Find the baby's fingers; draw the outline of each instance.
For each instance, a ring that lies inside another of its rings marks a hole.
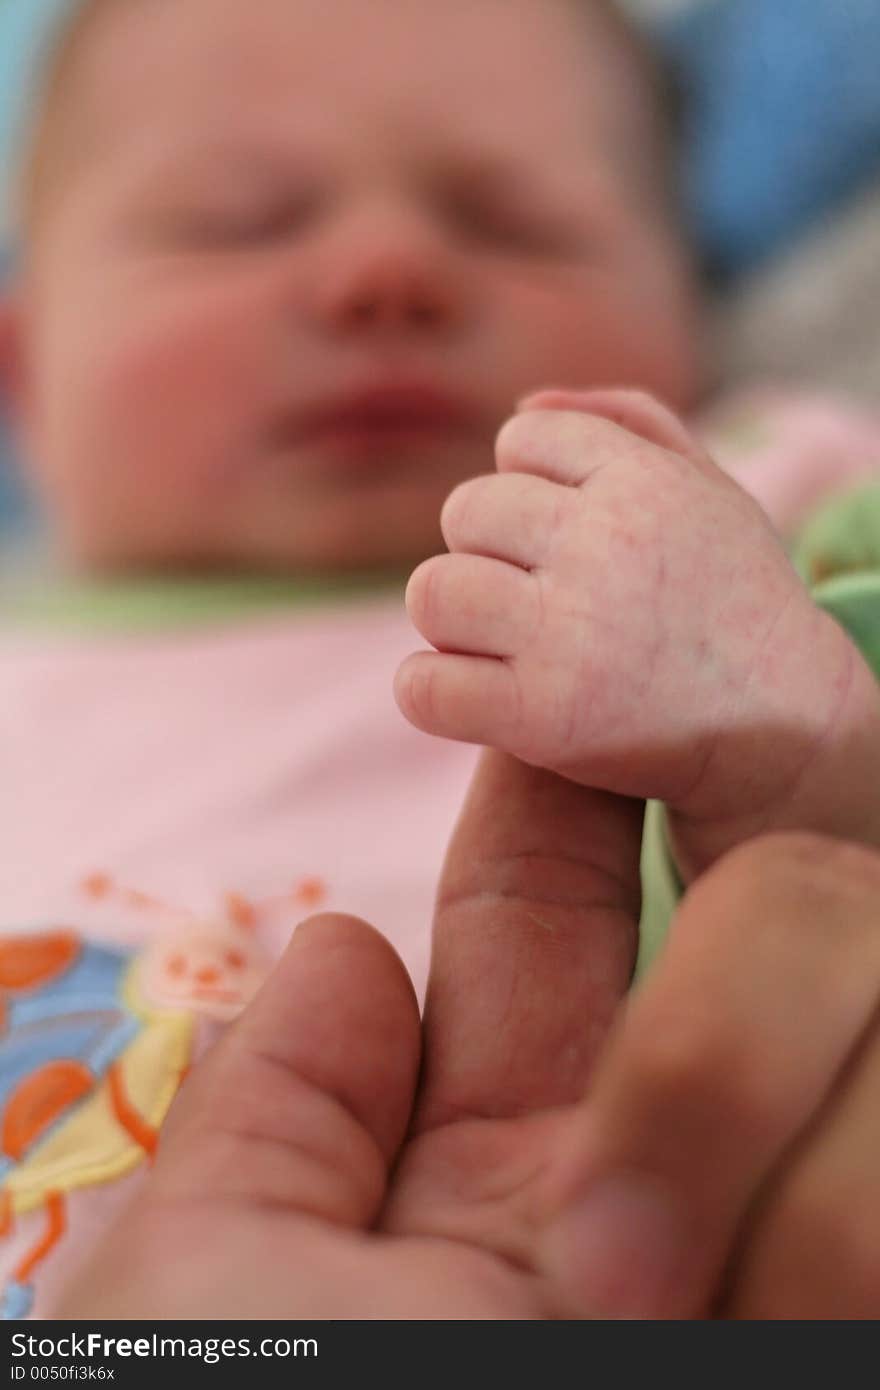
[[[469,553],[493,558],[531,569],[544,565],[550,555],[554,541],[564,524],[574,499],[571,490],[527,474],[516,473],[503,475],[494,474],[470,480],[456,487],[444,506],[441,521],[444,538],[452,553]]]
[[[413,654],[403,662],[396,675],[394,689],[400,710],[414,726],[428,733],[469,743],[506,748],[516,744],[522,721],[519,684],[513,667],[507,662],[487,657],[422,652]]]
[[[603,418],[660,447],[701,463],[706,461],[706,452],[683,422],[667,407],[648,393],[629,389],[595,389],[590,391],[550,390],[540,392],[520,402],[519,411],[576,411]]]
[[[406,598],[408,610],[415,625],[424,638],[440,651],[504,658],[516,655],[537,632],[540,619],[540,590],[535,580],[523,570],[501,561],[473,555],[444,555],[428,560],[415,571],[409,582]]]
[[[496,463],[499,474],[524,473],[570,487],[577,487],[585,483],[602,468],[626,458],[633,459],[635,449],[645,450],[645,443],[612,423],[580,412],[539,410],[522,413],[514,417],[503,426],[496,441]]]
[[[697,1317],[712,1312],[731,1261],[766,1195],[765,1230],[773,1232],[773,1182],[795,1146],[813,1131],[869,1036],[880,992],[880,858],[815,836],[777,835],[737,850],[696,884],[680,909],[665,957],[630,1005],[578,1121],[572,1150],[556,1177],[556,1220],[547,1241],[547,1259],[574,1313],[589,1316]],[[753,1310],[764,1294],[747,1262],[736,1285],[735,1301]],[[768,1269],[785,1254],[785,1227],[776,1226],[776,1246],[764,1246]],[[851,1200],[839,1189],[838,1213]]]
[[[610,392],[602,393],[544,393],[523,403],[519,413],[503,426],[496,443],[496,460],[499,473],[528,473],[572,488],[582,485],[607,466],[624,463],[644,465],[671,456],[700,469],[714,469],[700,445],[668,410],[641,393]]]

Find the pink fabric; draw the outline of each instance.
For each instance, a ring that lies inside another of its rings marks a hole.
[[[0,806],[0,904],[7,929],[64,921],[99,936],[135,943],[150,929],[149,919],[112,901],[92,903],[78,890],[84,875],[107,871],[128,886],[209,917],[230,889],[257,900],[279,894],[304,877],[323,879],[329,891],[323,906],[364,916],[389,934],[421,988],[426,976],[432,895],[444,849],[475,759],[474,750],[432,740],[412,730],[396,709],[390,686],[401,657],[420,645],[398,599],[327,612],[296,614],[161,638],[26,636],[6,639],[0,647],[0,745],[4,770]],[[265,942],[272,952],[280,951],[296,920],[280,910]]]
[[[734,395],[713,407],[697,424],[713,458],[759,501],[782,533],[791,536],[830,494],[880,475],[880,416],[829,397],[762,390]]]
[[[394,705],[390,683],[399,660],[419,644],[399,600],[359,603],[347,610],[289,615],[166,638],[18,636],[0,642],[0,909],[6,933],[69,925],[95,938],[136,945],[168,923],[114,899],[92,902],[79,886],[86,875],[109,872],[122,884],[210,918],[229,889],[257,900],[283,894],[300,879],[320,879],[328,890],[321,907],[360,915],[384,931],[394,943],[422,993],[427,971],[433,894],[446,845],[477,756],[476,750],[431,739],[411,729]],[[34,1276],[36,1317],[47,1316],[58,1283],[138,1181],[137,1175],[107,1188],[75,1191],[68,1200],[69,1232]],[[5,1281],[45,1226],[44,1211],[19,1216],[13,1236],[0,1243],[0,1280]],[[258,928],[269,956],[277,957],[306,908],[281,905]]]

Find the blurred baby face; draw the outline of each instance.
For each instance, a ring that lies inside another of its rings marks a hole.
[[[607,106],[614,83],[633,79],[606,36],[592,44],[571,7],[541,0],[255,0],[237,5],[205,0],[121,4],[92,34],[79,63],[67,166],[55,177],[26,270],[22,339],[26,432],[62,544],[78,563],[105,569],[226,565],[269,568],[382,565],[409,562],[440,547],[438,516],[455,483],[493,468],[493,436],[521,394],[546,385],[639,384],[684,407],[695,388],[692,303],[674,233],[634,190]]]

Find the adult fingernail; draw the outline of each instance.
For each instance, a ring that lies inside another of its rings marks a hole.
[[[650,1319],[671,1316],[682,1304],[682,1277],[687,1268],[688,1236],[684,1214],[677,1203],[648,1178],[626,1175],[601,1179],[585,1197],[558,1218],[549,1240],[550,1260],[568,1298],[572,1299],[582,1317],[597,1319]]]

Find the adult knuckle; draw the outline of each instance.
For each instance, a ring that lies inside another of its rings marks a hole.
[[[774,832],[731,850],[689,892],[688,914],[708,919],[734,922],[738,935],[774,933],[777,937],[795,935],[799,940],[839,944],[845,934],[861,942],[880,916],[880,855],[870,849],[809,832]]]
[[[660,1113],[681,1118],[723,1141],[732,1133],[758,1147],[772,1143],[780,1125],[780,1098],[775,1074],[740,1035],[716,1019],[708,1007],[644,1030],[631,1049],[630,1061],[643,1094]]]
[[[880,856],[876,851],[812,831],[773,831],[739,846],[727,856],[727,863],[736,865],[738,870],[749,869],[765,874],[797,878],[813,883],[823,883],[828,875],[848,877],[850,873],[880,886]]]
[[[691,1097],[703,1091],[712,1081],[712,1044],[704,1022],[694,1017],[682,1017],[673,1020],[659,1018],[643,1024],[630,1035],[629,1062],[643,1089],[668,1101]]]
[[[814,1181],[793,1185],[781,1200],[774,1217],[774,1232],[777,1245],[796,1250],[799,1256],[796,1277],[805,1285],[827,1284],[832,1270],[835,1287],[846,1290],[846,1297],[861,1306],[870,1298],[876,1313],[880,1315],[880,1219],[868,1193],[863,1201],[856,1200],[849,1185],[830,1192],[827,1185]]]

